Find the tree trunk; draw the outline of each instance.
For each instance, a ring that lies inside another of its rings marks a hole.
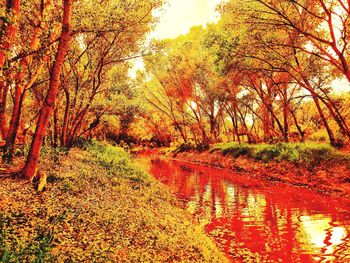
[[[304,82],[303,87],[307,89],[310,92],[314,102],[324,126],[326,129],[329,139],[330,143],[332,146],[336,146],[337,143],[335,138],[334,134],[329,125],[326,117],[320,105],[319,99],[318,95],[314,90],[308,79],[303,76],[302,78]]]
[[[323,123],[326,129],[327,133],[328,134],[331,145],[335,146],[336,144],[336,140],[334,136],[334,134],[330,127],[326,118],[320,105],[319,100],[316,93],[315,92],[311,92],[311,94],[315,104],[320,116]]]
[[[288,96],[287,87],[285,84],[282,91],[283,105],[283,132],[284,142],[289,142],[289,112],[290,114],[289,105]]]
[[[66,99],[66,103],[64,117],[63,125],[62,129],[61,140],[61,147],[67,147],[67,136],[68,124],[70,113],[69,115],[70,109],[70,96],[69,92],[67,88],[64,89]]]
[[[237,111],[238,111],[240,117],[240,121],[242,125],[242,129],[245,134],[246,134],[248,141],[248,143],[252,143],[256,141],[256,140],[252,134],[251,130],[248,129],[248,126],[247,126],[245,117],[241,110],[237,107]],[[237,115],[237,119],[238,121],[238,117]],[[254,127],[254,124],[253,125]]]
[[[263,103],[262,106],[262,123],[264,135],[264,141],[265,143],[269,143],[270,142],[272,138],[271,131],[271,125],[269,113],[267,106]]]
[[[11,21],[5,28],[4,30],[5,34],[5,36],[1,38],[0,43],[0,68],[2,71],[5,65],[7,54],[11,49],[13,45],[17,31],[18,22],[20,9],[20,0],[8,0],[6,9],[7,8],[6,12],[9,14],[13,14]]]
[[[293,110],[289,109],[292,116],[297,129],[299,133],[301,138],[301,142],[304,142],[305,140],[305,133],[301,128],[298,122],[295,112]]]
[[[35,175],[41,148],[46,132],[49,120],[52,115],[54,108],[57,96],[59,89],[59,83],[60,75],[65,58],[67,52],[69,47],[70,33],[71,4],[71,0],[63,0],[63,16],[62,31],[54,63],[51,72],[49,87],[44,103],[41,110],[36,129],[30,149],[23,172],[23,177],[27,179],[32,179]]]
[[[12,14],[10,23],[1,30],[6,34],[0,38],[0,77],[1,99],[0,115],[1,133],[5,139],[7,135],[7,126],[5,113],[6,107],[8,87],[8,83],[6,83],[5,78],[4,67],[7,67],[6,62],[8,52],[11,50],[17,32],[20,9],[20,0],[8,0],[6,6],[6,14]]]
[[[58,116],[58,110],[57,106],[54,110],[53,121],[53,147],[56,148],[58,147],[59,129],[59,125],[58,121],[59,123]]]
[[[25,93],[23,92],[23,88],[19,85],[16,86],[14,105],[13,110],[11,117],[10,124],[6,140],[6,143],[3,154],[3,161],[7,162],[12,163],[15,147],[16,140],[18,132],[21,116],[23,101]]]
[[[179,131],[182,138],[185,144],[187,144],[187,139],[184,133],[182,128],[176,120],[175,119],[173,120],[176,127]]]
[[[30,88],[34,83],[40,75],[43,68],[44,64],[48,58],[48,51],[47,51],[36,71],[25,86],[24,85],[25,74],[27,70],[31,64],[32,60],[32,56],[27,56],[22,59],[20,63],[20,70],[16,76],[15,94],[14,105],[10,121],[10,126],[6,138],[6,143],[3,156],[3,160],[11,163],[13,158],[17,136],[20,124],[22,108],[25,96],[26,90]],[[34,50],[38,47],[39,43],[39,39],[42,31],[42,27],[41,23],[35,27],[30,46],[30,50]],[[43,10],[41,16],[44,17]]]
[[[350,131],[344,118],[333,101],[325,94],[327,97],[327,101],[326,99],[321,97],[320,99],[327,108],[329,112],[338,125],[342,133],[350,139]]]
[[[232,115],[231,113],[230,116],[232,122],[234,135],[233,137],[237,139],[238,143],[241,143],[241,141],[238,129],[238,122],[235,114]]]
[[[0,91],[1,95],[0,112],[0,118],[1,134],[5,141],[7,136],[8,131],[8,127],[6,117],[6,111],[7,99],[8,91],[9,87],[4,82],[0,80]]]

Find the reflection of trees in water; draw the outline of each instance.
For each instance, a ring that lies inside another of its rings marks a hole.
[[[206,231],[218,244],[221,249],[236,260],[247,262],[277,262],[283,260],[282,262],[313,262],[318,259],[335,257],[339,259],[349,253],[349,241],[345,242],[345,239],[348,235],[349,226],[338,226],[333,222],[337,213],[335,209],[323,205],[324,200],[317,194],[301,189],[283,186],[269,186],[263,190],[256,185],[260,183],[247,178],[236,176],[231,172],[223,170],[188,164],[159,160],[152,163],[151,172],[157,179],[166,184],[181,198],[188,201],[188,209],[198,221],[205,224]],[[349,223],[350,216],[347,217]]]

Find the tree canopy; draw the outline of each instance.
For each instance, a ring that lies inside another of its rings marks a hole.
[[[124,144],[163,146],[183,143],[202,148],[216,142],[233,141],[254,143],[263,142],[267,143],[311,140],[328,141],[333,145],[340,146],[346,144],[350,138],[347,83],[350,79],[349,65],[348,28],[349,7],[347,2],[340,0],[307,0],[289,1],[239,0],[223,1],[218,7],[220,18],[217,22],[204,26],[195,26],[186,34],[173,39],[153,40],[148,39],[148,33],[152,31],[157,22],[154,11],[165,4],[160,0],[56,1],[28,1],[10,0],[1,4],[0,78],[0,133],[4,148],[2,161],[11,163],[15,154],[28,154],[24,175],[28,177],[34,176],[42,144],[69,149],[83,138],[97,138],[110,140]],[[130,76],[131,60],[142,57],[145,67],[134,80]],[[340,80],[347,84],[340,87],[334,86]]]

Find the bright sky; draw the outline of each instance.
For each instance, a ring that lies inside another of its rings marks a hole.
[[[190,28],[196,25],[203,25],[204,27],[208,23],[217,21],[218,17],[218,13],[216,11],[216,7],[222,0],[169,0],[169,4],[165,5],[163,9],[156,12],[155,15],[160,18],[160,21],[154,32],[151,33],[151,38],[163,39],[166,38],[175,38],[180,35],[188,33]]]
[[[150,33],[149,38],[161,39],[170,38],[175,38],[183,34],[187,34],[191,27],[201,25],[205,27],[207,23],[218,21],[219,16],[216,11],[216,7],[222,0],[168,0],[168,3],[161,10],[157,10],[155,14],[160,20],[154,31]],[[137,59],[133,62],[134,66],[129,73],[132,78],[135,78],[137,70],[143,69],[143,63],[142,59]]]

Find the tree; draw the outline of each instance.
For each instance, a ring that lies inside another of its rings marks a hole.
[[[8,85],[6,79],[9,77],[5,75],[6,70],[9,66],[7,62],[8,56],[11,49],[14,43],[15,39],[18,29],[18,22],[20,14],[20,0],[7,0],[5,9],[2,5],[2,10],[6,10],[2,17],[1,31],[0,36],[0,97],[1,101],[0,108],[0,116],[1,134],[4,139],[7,135],[7,129],[5,112],[6,108],[5,107],[7,100]]]
[[[35,69],[31,66],[34,59],[33,55],[29,55],[19,59],[19,64],[18,69],[12,68],[17,71],[14,77],[14,99],[9,128],[7,129],[6,119],[3,117],[4,122],[3,125],[3,135],[6,140],[6,143],[4,148],[3,159],[8,162],[12,162],[18,132],[22,115],[22,109],[25,97],[25,95],[37,80],[40,76],[49,57],[49,51],[46,51],[43,56],[37,57],[37,64]],[[47,10],[50,5],[49,1],[42,4],[36,17],[36,20],[34,24],[33,33],[29,46],[30,47],[25,46],[21,47],[30,51],[36,50],[39,46],[44,28],[47,29],[47,23],[44,22],[44,18],[47,14]],[[2,110],[1,114],[5,114],[7,92],[10,85],[8,83],[3,93]],[[56,38],[57,31],[53,30],[49,37],[51,41]],[[35,71],[31,74],[26,71]]]
[[[0,46],[1,74],[0,113],[1,137],[6,140],[2,159],[11,161],[14,154],[16,143],[26,143],[26,137],[33,134],[33,128],[36,128],[23,175],[28,178],[34,175],[43,140],[51,141],[54,146],[71,147],[79,136],[89,136],[103,121],[103,115],[112,114],[109,95],[111,78],[110,73],[117,65],[127,65],[127,60],[142,56],[145,48],[142,44],[146,34],[152,27],[155,21],[152,11],[164,2],[160,0],[134,1],[100,1],[84,0],[74,4],[74,9],[70,12],[71,1],[64,1],[62,7],[58,1],[44,0],[24,1],[8,0],[6,4],[6,13],[1,13],[1,35]],[[123,115],[125,128],[130,119],[133,109],[129,108],[127,113],[112,113]],[[94,102],[97,98],[107,103],[98,105]],[[8,100],[10,93],[13,100]],[[30,42],[26,41],[30,36]],[[9,123],[7,119],[11,115]]]
[[[58,92],[59,92],[59,83],[60,75],[68,48],[69,48],[70,34],[71,8],[71,0],[63,0],[63,8],[62,31],[60,37],[59,45],[57,51],[54,63],[51,70],[50,79],[48,90],[43,106],[41,110],[36,129],[30,149],[23,172],[23,176],[28,179],[32,179],[35,175],[37,166],[43,141],[49,121],[49,118],[52,116]]]
[[[254,0],[261,4],[261,12],[269,13],[272,17],[264,22],[267,24],[272,24],[278,27],[283,27],[300,35],[308,41],[307,45],[294,45],[294,43],[286,43],[282,46],[288,47],[292,47],[317,57],[327,62],[346,77],[350,83],[350,74],[348,54],[348,35],[349,33],[347,29],[350,12],[348,2],[342,0],[338,0],[324,1],[326,0],[312,1],[299,0],[297,1],[276,1]]]

